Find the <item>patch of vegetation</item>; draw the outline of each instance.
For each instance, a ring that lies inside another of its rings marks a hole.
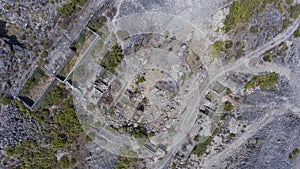
[[[51,143],[54,149],[62,149],[66,147],[67,147],[68,143],[68,142],[65,136],[58,136],[52,140],[52,143]]]
[[[21,169],[34,168],[58,168],[58,162],[57,162],[54,149],[41,146],[39,142],[36,140],[29,140],[21,142],[20,142],[14,147],[10,146],[6,148],[6,152],[8,156],[12,156],[16,158],[21,159],[23,163],[22,163],[20,167]]]
[[[0,104],[5,105],[7,105],[11,103],[11,101],[8,97],[3,94],[0,94]]]
[[[270,88],[274,88],[276,84],[277,84],[279,80],[279,76],[278,73],[273,72],[268,74],[262,75],[257,75],[253,76],[251,80],[249,82],[248,81],[244,87],[245,90],[252,88],[253,89],[257,89],[255,88],[260,87],[264,89]]]
[[[74,14],[75,12],[75,10],[76,6],[72,3],[67,3],[65,4],[64,4],[59,8],[57,10],[58,15],[63,17],[65,18],[70,16]]]
[[[286,0],[286,3],[290,5],[295,1],[293,0]]]
[[[48,56],[48,52],[47,51],[43,51],[40,55],[42,58],[46,58]]]
[[[294,35],[295,38],[300,37],[300,25],[296,31],[295,31],[293,35]]]
[[[57,76],[60,80],[64,81],[67,76],[71,71],[72,69],[75,65],[78,59],[78,55],[74,55],[76,56],[72,56],[74,57],[62,68]]]
[[[93,111],[95,109],[95,105],[92,103],[88,103],[90,104],[86,104],[88,105],[86,106],[88,111]]]
[[[40,67],[44,65],[49,63],[49,61],[45,59],[39,58],[38,59],[38,66],[40,66]]]
[[[271,49],[265,52],[263,56],[263,60],[266,62],[271,62],[274,58],[279,56],[280,57],[285,57],[287,55],[287,51],[289,48],[286,43],[282,42],[278,47],[274,48]],[[283,60],[282,61],[283,63]]]
[[[88,142],[92,142],[94,140],[94,136],[92,135],[86,135],[86,141]]]
[[[233,41],[231,40],[226,40],[224,45],[225,49],[229,49],[233,47]]]
[[[231,40],[227,40],[224,42],[219,40],[215,42],[212,46],[214,50],[214,56],[220,56],[220,52],[223,51],[228,55],[229,54],[229,50],[233,47],[233,41]]]
[[[128,32],[124,31],[119,31],[118,30],[117,35],[121,40],[128,40],[126,39],[130,38],[130,36]]]
[[[147,132],[147,130],[144,126],[140,124],[139,126],[135,127],[132,126],[134,125],[127,126],[123,126],[122,125],[121,130],[126,132],[130,134],[132,136],[138,139],[146,140],[146,139],[150,137]]]
[[[194,141],[199,142],[200,141],[200,137],[201,136],[197,135],[194,137]]]
[[[243,24],[249,22],[251,18],[252,15],[254,14],[255,10],[256,7],[259,6],[261,0],[243,0],[241,1],[235,1],[231,4],[230,8],[230,12],[226,17],[224,23],[224,30],[227,32],[239,24]]]
[[[59,161],[60,166],[64,169],[66,169],[70,167],[71,166],[75,165],[76,164],[76,160],[74,159],[73,158],[70,162],[68,158],[68,157],[64,155],[64,156],[61,157]]]
[[[232,94],[232,90],[230,88],[226,88],[226,93],[225,91],[226,95],[231,95]]]
[[[94,19],[89,23],[88,27],[95,32],[99,31],[106,23],[107,22],[107,18],[104,16],[100,16],[99,18],[95,19]]]
[[[264,61],[267,62],[271,62],[273,57],[269,55],[264,55],[263,58]]]
[[[197,144],[194,148],[193,147],[192,153],[197,155],[199,157],[205,154],[208,146],[209,146],[213,139],[211,136],[210,136],[206,139],[207,140],[202,143]]]
[[[289,19],[283,19],[283,24],[282,28],[283,30],[287,28],[291,22],[290,21]]]
[[[254,15],[258,12],[261,12],[264,8],[267,5],[265,4],[277,3],[280,1],[278,0],[264,0],[266,1],[260,0],[242,0],[240,1],[235,1],[231,4],[229,13],[226,17],[224,23],[224,28],[225,32],[228,32],[234,28],[239,25],[248,24],[252,17]],[[256,10],[260,9],[259,10],[259,11]],[[257,8],[260,7],[262,8]]]
[[[87,47],[91,42],[94,36],[94,35],[91,31],[85,30],[83,31],[82,31],[78,39],[77,38],[75,42],[72,43],[71,49],[76,52],[75,53],[65,66],[62,68],[57,76],[60,80],[64,81],[67,76],[71,71],[74,67],[80,58],[81,55]],[[71,75],[73,75],[73,77],[74,79],[76,74],[76,77],[80,75],[77,75],[81,69],[85,64],[81,64],[76,69],[76,73]]]
[[[20,110],[24,110],[29,116],[39,122],[42,126],[39,131],[40,137],[39,139],[33,139],[20,142],[15,146],[7,146],[6,151],[8,156],[14,158],[21,160],[22,162],[20,166],[21,169],[30,168],[68,168],[76,163],[75,159],[70,161],[64,156],[59,162],[56,157],[57,150],[70,151],[72,148],[72,152],[77,143],[77,139],[83,131],[79,122],[76,115],[73,103],[73,98],[63,85],[57,83],[45,96],[44,100],[43,100],[39,109],[35,111],[30,111],[21,103],[15,100],[14,105],[17,106]],[[56,107],[52,111],[49,110],[50,107]]]
[[[76,11],[82,7],[82,6],[86,4],[87,0],[71,0],[71,2],[66,3],[61,6],[61,7],[57,9],[57,13],[59,17],[60,16],[64,18],[66,18],[76,13]]]
[[[219,133],[220,129],[216,127],[215,127],[212,133],[212,136],[215,136]]]
[[[300,4],[296,4],[298,5],[292,6],[290,8],[290,17],[293,18],[297,18],[300,14]]]
[[[298,148],[294,149],[289,155],[289,159],[293,160],[299,153],[300,152]]]
[[[69,161],[67,156],[62,156],[59,161],[60,164],[62,168],[67,168],[69,165]]]
[[[213,45],[214,50],[218,53],[220,53],[220,51],[224,48],[224,44],[226,44],[222,41],[216,41]]]
[[[115,164],[114,169],[127,169],[132,168],[136,164],[138,160],[137,158],[133,158],[121,156],[119,156],[118,160],[119,161]]]
[[[122,58],[122,52],[123,52],[121,47],[117,45],[115,45],[112,47],[112,51],[109,52],[102,61],[101,63],[101,67],[102,66],[108,71],[113,72],[111,73],[115,72],[116,68],[120,65]]]
[[[141,102],[141,104],[145,106],[146,105],[149,103],[149,99],[145,97],[144,97]]]
[[[241,115],[237,117],[237,120],[243,120],[243,117]]]
[[[224,112],[231,112],[232,111],[234,107],[232,103],[229,101],[225,101],[224,106]]]
[[[76,52],[79,53],[82,48],[83,48],[85,43],[86,43],[88,39],[90,39],[91,36],[93,36],[92,32],[85,30],[80,34],[80,35],[76,42],[73,46],[74,47]]]
[[[26,81],[24,88],[22,92],[22,95],[28,95],[31,89],[33,89],[33,87],[37,85],[40,81],[42,79],[46,77],[47,77],[47,76],[44,71],[40,68],[37,68],[34,72],[32,76]]]
[[[136,158],[136,153],[132,151],[127,148],[123,148],[125,149],[122,149],[118,158],[118,162],[115,164],[114,169],[124,169],[135,168],[139,168],[136,165],[138,161],[138,158]]]
[[[60,112],[54,117],[54,121],[58,124],[60,125],[61,130],[67,132],[69,136],[73,137],[74,136],[78,136],[81,131],[82,133],[82,129],[80,124],[77,118],[77,116],[74,107],[70,107],[72,106],[70,104],[68,107]]]
[[[68,96],[68,92],[61,86],[59,85],[53,86],[49,93],[46,94],[41,104],[41,109],[45,109],[45,110],[49,109],[52,105],[57,105],[63,103],[63,101],[65,101]],[[71,99],[73,98],[69,98],[69,102]],[[62,106],[64,106],[63,104]]]
[[[256,26],[251,26],[250,28],[250,32],[253,33],[258,33],[258,27]]]
[[[26,106],[24,104],[17,100],[14,100],[12,103],[13,105],[17,107],[20,111],[25,112],[28,114],[30,113],[30,110],[26,108]]]
[[[212,136],[210,136],[203,142],[198,144],[193,148],[192,153],[197,155],[199,157],[205,154],[208,147],[211,143],[213,139],[213,137],[217,135],[219,133],[220,129],[215,127],[212,132]],[[196,142],[196,140],[200,141],[200,135],[198,138],[197,135],[194,139]]]
[[[136,83],[137,85],[146,81],[145,77],[143,76],[138,76]]]

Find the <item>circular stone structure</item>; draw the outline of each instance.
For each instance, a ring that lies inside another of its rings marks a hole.
[[[85,56],[76,67],[71,80],[74,96],[75,107],[83,128],[93,137],[93,141],[110,153],[131,157],[162,157],[169,152],[185,138],[193,126],[198,116],[201,83],[207,81],[208,76],[200,57],[195,50],[200,50],[196,44],[203,42],[203,33],[193,25],[185,24],[173,25],[182,19],[164,14],[151,13],[147,15],[147,19],[142,21],[146,24],[139,29],[126,24],[130,23],[129,20],[137,19],[136,14],[118,19],[107,25],[114,31],[105,39],[101,39],[102,48],[98,56],[92,55]],[[115,72],[108,71],[101,65],[112,53],[113,47],[122,46],[121,62]],[[117,34],[128,34],[129,38],[120,41],[116,44],[116,38]],[[157,23],[157,15],[161,17]]]

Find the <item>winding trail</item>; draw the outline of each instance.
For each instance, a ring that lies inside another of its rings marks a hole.
[[[223,67],[221,71],[214,75],[209,75],[214,77],[207,82],[208,83],[202,84],[203,88],[201,87],[200,93],[199,100],[204,99],[204,94],[218,78],[225,75],[227,72],[232,71],[248,70],[251,74],[251,68],[249,65],[250,60],[259,57],[269,50],[277,46],[282,42],[286,40],[293,35],[294,31],[296,31],[300,23],[300,17],[298,17],[293,23],[292,25],[288,27],[285,31],[279,34],[274,38],[270,41],[258,48],[248,53],[239,59],[235,62],[227,65]],[[231,144],[226,146],[224,150],[220,152],[215,154],[211,154],[209,158],[204,161],[203,168],[207,168],[210,169],[215,163],[220,162],[221,159],[224,159],[229,156],[238,148],[242,145],[252,136],[258,131],[268,124],[272,122],[275,118],[281,115],[285,114],[285,111],[281,111],[286,108],[290,108],[292,107],[287,105],[282,109],[270,112],[269,112],[256,123],[249,127],[245,133]],[[180,150],[180,147],[185,143],[187,139],[185,138],[169,153],[165,156],[163,160],[158,164],[154,167],[162,169],[166,167],[171,158],[173,154]],[[279,69],[275,71],[289,77],[290,72],[285,69],[279,67]],[[295,114],[300,117],[300,112]],[[272,64],[267,66],[272,67]]]
[[[288,104],[280,110],[274,111],[268,113],[255,124],[254,124],[249,128],[247,130],[242,136],[229,145],[225,146],[225,149],[219,153],[215,154],[211,154],[209,158],[204,161],[203,168],[211,168],[215,163],[223,160],[227,157],[231,155],[238,148],[242,145],[252,136],[258,131],[268,124],[274,120],[277,116],[285,114],[286,112],[281,110],[285,110],[289,109],[293,111],[296,115],[300,117],[300,113],[297,113],[291,109],[295,107]],[[300,18],[299,16],[289,28],[277,36],[272,40],[264,45],[249,53],[244,56],[235,62],[234,65],[226,65],[223,70],[212,79],[210,83],[214,82],[218,78],[226,73],[230,71],[239,71],[239,69],[243,69],[243,65],[251,69],[249,65],[249,61],[254,58],[259,57],[267,51],[275,47],[293,35],[294,31],[297,29],[300,22]],[[281,74],[281,73],[286,74],[286,70],[280,68],[276,71]],[[299,111],[300,109],[295,110]]]
[[[264,54],[267,51],[277,46],[282,42],[286,40],[293,35],[293,34],[297,29],[300,23],[300,17],[298,17],[293,23],[290,27],[289,27],[283,32],[279,34],[274,38],[270,41],[258,48],[254,50],[243,56],[234,63],[224,66],[222,71],[216,75],[212,78],[210,83],[214,82],[215,80],[226,73],[230,71],[235,71],[241,69],[242,66],[247,66],[245,67],[251,68],[249,65],[250,60],[260,56]],[[280,74],[280,69],[279,72]]]

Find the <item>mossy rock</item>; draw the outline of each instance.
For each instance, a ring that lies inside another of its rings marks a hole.
[[[117,35],[121,40],[126,40],[130,38],[130,36],[128,32],[124,31],[119,31],[118,30]]]

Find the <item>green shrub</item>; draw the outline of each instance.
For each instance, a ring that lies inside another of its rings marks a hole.
[[[86,141],[88,142],[92,142],[94,139],[94,137],[90,135],[86,135]]]
[[[287,4],[289,4],[289,5],[293,3],[295,1],[293,0],[286,0]]]
[[[71,4],[72,3],[78,6],[81,6],[86,5],[84,4],[88,1],[86,0],[71,0]]]
[[[57,168],[58,164],[56,158],[54,149],[45,146],[41,146],[40,143],[35,140],[29,140],[21,142],[20,142],[15,146],[9,146],[5,149],[8,156],[12,156],[18,158],[23,162],[20,167],[21,169],[34,168]]]
[[[289,159],[293,160],[299,153],[299,149],[297,148],[293,150],[289,155]]]
[[[72,3],[68,3],[64,4],[59,8],[57,10],[58,15],[63,17],[65,18],[70,16],[74,14],[76,10],[75,10],[76,8],[74,4]]]
[[[282,30],[283,28],[283,30],[287,28],[288,27],[290,23],[289,19],[284,19],[283,22]]]
[[[64,169],[69,167],[69,161],[67,156],[62,156],[59,161],[59,165],[60,164],[63,169],[64,167]]]
[[[6,105],[10,104],[11,100],[9,98],[2,94],[0,94],[0,104],[5,105]]]
[[[20,111],[25,112],[30,112],[30,110],[26,108],[26,106],[21,102],[17,100],[14,100],[12,104],[17,107]]]
[[[222,41],[216,41],[213,45],[214,50],[218,53],[220,53],[220,52],[224,47],[224,42]]]
[[[145,97],[144,97],[141,102],[142,105],[147,105],[149,103],[149,99]]]
[[[225,101],[224,106],[224,111],[227,112],[231,112],[233,109],[234,108],[231,102],[229,101]]]
[[[208,146],[209,146],[212,141],[213,138],[211,136],[207,138],[205,142],[197,144],[194,148],[193,147],[192,153],[197,155],[199,157],[205,154]]]
[[[295,38],[300,37],[300,27],[298,27],[298,28],[294,33],[294,37],[297,37]]]
[[[76,160],[74,159],[73,158],[70,162],[67,156],[65,155],[61,157],[59,161],[60,166],[64,169],[66,169],[70,167],[75,165],[76,164]]]
[[[139,76],[136,82],[136,84],[139,84],[145,82],[146,80],[144,76]]]
[[[47,51],[43,51],[40,56],[43,58],[46,58],[48,56],[48,52]]]
[[[133,158],[120,156],[118,159],[118,162],[115,164],[114,169],[128,169],[133,166],[135,165],[138,160],[137,158]]]
[[[24,88],[22,92],[22,95],[28,95],[30,91],[34,86],[38,84],[41,79],[46,77],[46,75],[44,71],[40,68],[37,68],[34,72],[32,76],[26,81]]]
[[[232,94],[232,90],[230,88],[226,88],[226,95],[231,95]]]
[[[266,4],[277,3],[280,1],[278,0],[242,0],[240,1],[235,1],[231,4],[229,13],[226,17],[224,21],[224,30],[227,32],[236,27],[237,25],[242,24],[246,24],[250,21],[252,16],[255,14],[257,9],[261,6],[261,9],[259,10],[263,10],[266,5]]]
[[[292,6],[290,8],[290,17],[295,18],[297,18],[300,14],[300,4],[296,4],[298,5]]]
[[[243,120],[243,117],[242,116],[238,116],[237,119],[238,120]]]
[[[258,27],[256,26],[251,26],[250,28],[250,32],[253,33],[258,33]]]
[[[200,141],[200,137],[201,136],[197,135],[194,137],[194,141],[199,142]]]
[[[58,123],[62,128],[64,130],[71,136],[75,136],[79,135],[80,132],[82,132],[82,129],[76,114],[74,108],[69,107],[60,112],[54,117],[54,121]]]
[[[121,54],[122,56],[122,48],[120,46],[116,45],[115,44],[112,48],[112,51],[110,52],[109,53],[102,61],[101,66],[102,66],[108,71],[113,73],[120,64],[122,59]]]
[[[254,12],[256,6],[257,7],[259,5],[260,1],[258,0],[243,0],[241,1],[234,1],[231,5],[230,9],[230,13],[226,16],[224,23],[225,28],[224,28],[226,32],[230,31],[233,28],[238,24],[241,23],[245,23],[249,22],[250,19]]]
[[[278,73],[273,72],[265,75],[257,75],[253,76],[253,77],[249,82],[248,81],[244,87],[245,91],[246,90],[250,88],[256,89],[258,86],[264,89],[270,88],[274,88],[276,84],[277,84],[279,80],[279,76]]]
[[[121,151],[119,156],[118,158],[118,162],[115,164],[114,169],[122,169],[137,168],[135,165],[137,164],[138,160],[138,159],[134,157],[136,157],[136,153],[131,150],[127,149],[129,148],[125,148],[120,150]]]
[[[263,55],[263,60],[266,62],[271,62],[272,60],[270,55],[265,55],[264,57]]]
[[[100,16],[100,17],[91,21],[88,26],[90,29],[96,32],[100,30],[105,24],[107,22],[107,18],[104,16]]]
[[[86,104],[88,105],[86,106],[88,111],[94,111],[95,109],[95,105],[92,103],[88,103],[90,104]]]
[[[57,137],[52,140],[52,144],[53,148],[57,149],[61,149],[66,148],[68,144],[67,139],[68,138],[64,138],[60,136]]]
[[[48,109],[53,105],[63,102],[64,99],[67,98],[67,92],[65,88],[63,88],[63,86],[56,85],[52,87],[50,91],[46,94],[42,102],[41,107],[44,109]]]
[[[57,9],[57,11],[58,15],[63,17],[65,18],[70,16],[76,13],[76,12],[78,8],[75,7],[79,7],[82,6],[88,1],[86,0],[71,0],[71,2],[63,4],[60,8]]]
[[[25,109],[29,116],[30,117],[36,119],[41,125],[39,133],[40,135],[38,141],[33,139],[20,142],[15,146],[8,146],[5,150],[8,156],[21,160],[23,162],[20,166],[21,169],[34,168],[60,168],[58,167],[68,168],[65,166],[70,166],[75,164],[76,160],[68,161],[62,157],[62,161],[57,161],[56,154],[57,150],[70,151],[75,144],[77,144],[77,139],[80,133],[83,131],[77,117],[75,112],[73,103],[73,99],[63,85],[57,84],[46,94],[39,109],[35,111],[31,111],[27,110],[25,106],[19,101],[15,101],[12,103],[20,109]],[[49,109],[51,106],[56,107],[50,113]]]
[[[228,49],[232,48],[233,44],[232,40],[226,40],[225,43],[225,45],[224,45],[226,49]]]

